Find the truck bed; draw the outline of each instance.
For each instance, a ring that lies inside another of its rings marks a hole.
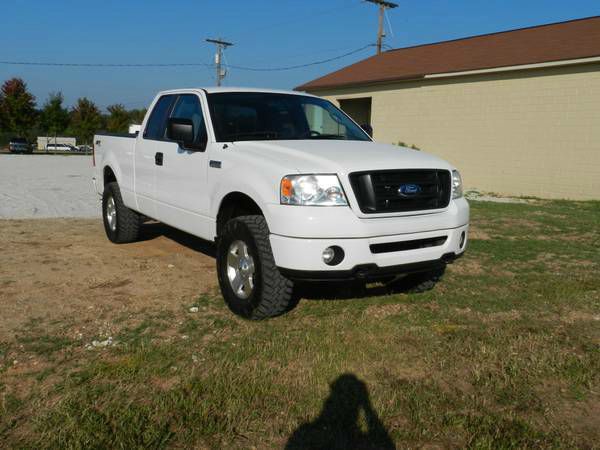
[[[94,183],[97,194],[102,195],[104,188],[104,177],[103,168],[107,166],[119,172],[114,174],[119,181],[121,191],[125,191],[124,194],[132,194],[134,190],[134,157],[137,134],[121,133],[99,133],[94,136]]]

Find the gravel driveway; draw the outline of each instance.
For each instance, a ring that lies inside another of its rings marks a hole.
[[[91,181],[92,167],[91,156],[77,155],[70,156],[52,155],[14,155],[0,154],[0,219],[76,217],[98,217],[100,213],[100,205],[99,198],[93,190]]]

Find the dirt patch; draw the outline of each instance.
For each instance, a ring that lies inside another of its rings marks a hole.
[[[44,219],[40,220],[1,220],[0,249],[0,262],[2,269],[0,276],[0,303],[4,307],[0,320],[0,341],[11,340],[17,331],[30,321],[43,321],[46,325],[61,320],[64,327],[66,318],[76,319],[77,324],[84,324],[82,333],[93,335],[123,314],[136,314],[147,308],[170,311],[180,309],[182,304],[192,304],[201,294],[215,292],[217,285],[211,244],[160,224],[145,225],[141,242],[124,245],[111,244],[105,237],[100,219]],[[44,245],[31,245],[32,241]]]
[[[521,230],[532,230],[540,228],[540,224],[536,221],[520,218],[504,218],[499,220],[499,225],[512,228],[517,228]]]
[[[504,311],[489,313],[484,313],[477,311],[475,311],[470,308],[455,308],[454,310],[457,315],[472,318],[477,320],[483,323],[492,323],[499,322],[514,321],[520,319],[522,316],[520,312],[515,310]]]
[[[579,311],[570,311],[561,316],[561,320],[566,323],[570,324],[574,324],[575,322],[584,321],[589,321],[600,322],[600,314],[592,314],[587,312]]]
[[[364,312],[365,316],[373,318],[382,319],[391,316],[396,315],[407,312],[410,308],[407,304],[399,303],[393,303],[395,304],[375,305],[369,306]]]
[[[471,227],[469,230],[469,239],[472,240],[490,240],[491,236],[485,231],[479,228],[475,228]]]
[[[486,272],[486,269],[479,260],[465,259],[461,261],[460,260],[460,264],[449,265],[448,268],[449,271],[454,273],[466,275],[480,275]]]

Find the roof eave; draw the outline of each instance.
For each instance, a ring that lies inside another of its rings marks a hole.
[[[481,74],[488,74],[502,72],[530,70],[541,69],[549,67],[553,67],[588,64],[593,63],[600,62],[600,55],[596,55],[586,57],[563,60],[546,61],[526,64],[506,66],[487,67],[462,71],[443,72],[420,75],[414,75],[403,77],[394,77],[344,83],[322,84],[316,84],[308,83],[294,88],[295,91],[301,91],[312,92],[321,90],[347,88],[399,82],[418,81],[426,79],[441,78],[458,77]]]

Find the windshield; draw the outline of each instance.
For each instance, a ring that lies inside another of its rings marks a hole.
[[[312,139],[333,139],[363,141],[370,141],[369,136],[340,110],[328,101],[319,98],[300,95],[271,93],[236,92],[232,93],[216,93],[207,95],[214,130],[217,142],[227,142],[247,140],[289,140]]]

